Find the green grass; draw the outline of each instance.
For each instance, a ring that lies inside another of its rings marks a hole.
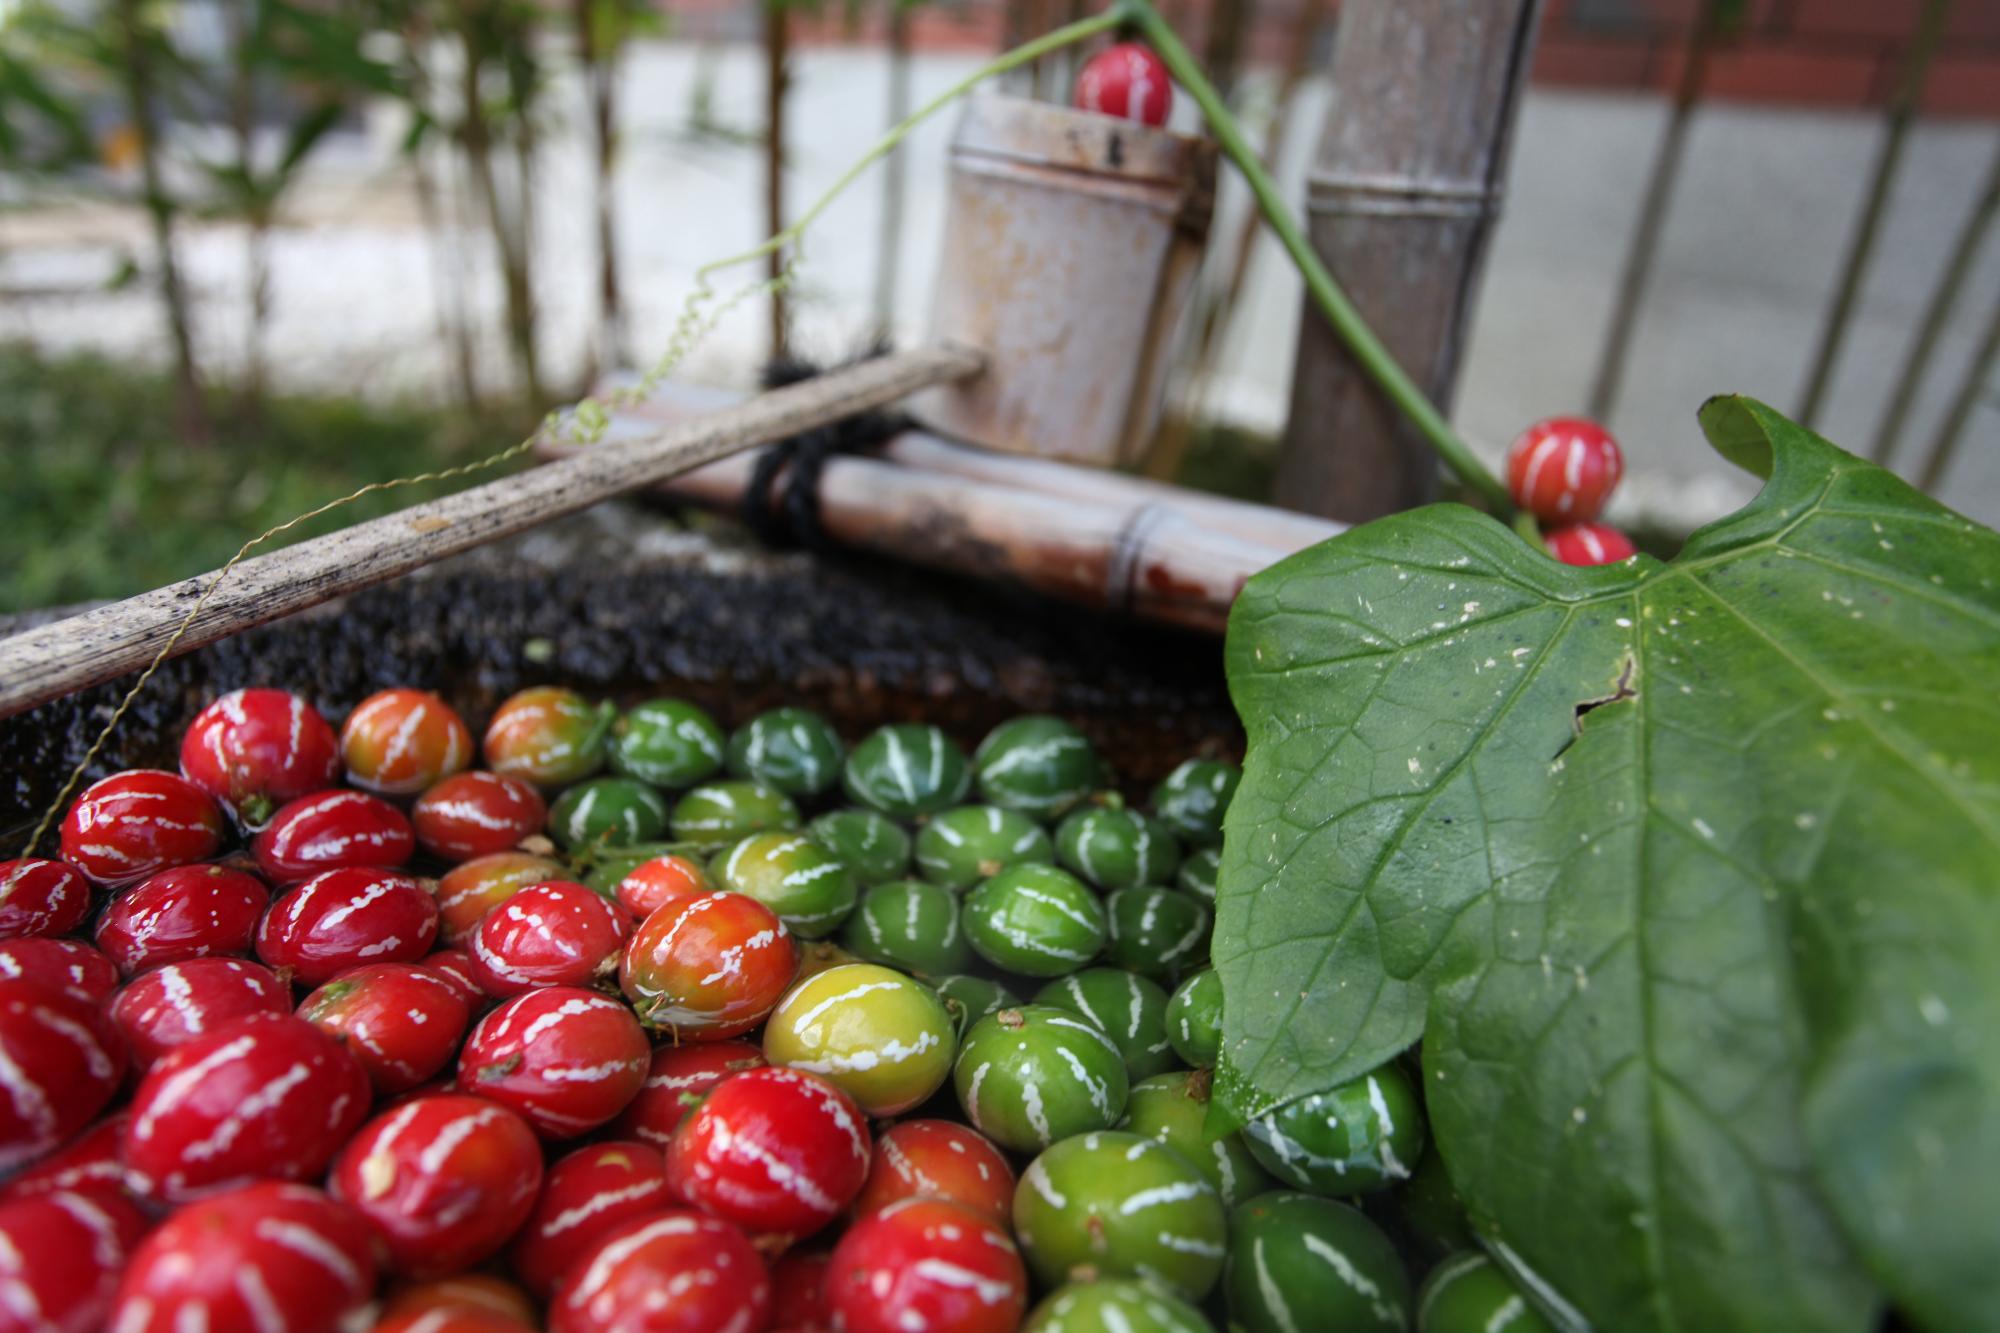
[[[166,378],[90,354],[47,355],[17,344],[0,344],[0,452],[6,476],[4,530],[0,530],[0,612],[134,594],[221,565],[247,538],[359,486],[482,457],[522,438],[531,422],[470,421],[464,414],[416,407],[377,407],[347,399],[295,396],[273,397],[254,426],[216,399],[217,435],[207,446],[189,446],[175,437],[172,393]],[[286,535],[286,542],[325,532],[473,483],[464,479],[370,495]]]

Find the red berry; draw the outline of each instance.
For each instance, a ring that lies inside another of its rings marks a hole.
[[[610,704],[595,706],[576,692],[564,688],[544,686],[521,690],[504,701],[495,713],[483,738],[483,751],[490,769],[546,787],[566,786],[594,774],[604,762],[607,734],[617,712]]]
[[[404,963],[380,963],[347,970],[318,988],[297,1009],[298,1016],[343,1042],[366,1071],[377,1092],[386,1096],[418,1087],[446,1068],[472,1018],[472,1007],[454,982],[422,966]]]
[[[857,1105],[832,1082],[796,1069],[764,1068],[738,1074],[718,1085],[681,1124],[667,1150],[668,1183],[681,1199],[757,1234],[803,1237],[831,1222],[859,1193],[871,1160],[868,1133]]]
[[[640,1139],[663,1149],[686,1114],[712,1089],[733,1074],[767,1065],[761,1049],[743,1040],[658,1047],[652,1054],[650,1069],[641,1090],[612,1127],[618,1136]]]
[[[177,774],[155,770],[130,770],[104,778],[87,789],[71,807],[61,827],[62,856],[97,884],[116,886],[132,883],[165,868],[206,860],[220,847],[228,829],[221,811],[207,794]]]
[[[120,1151],[135,1190],[145,1197],[175,1204],[257,1179],[298,1180],[316,1178],[368,1114],[370,1091],[365,1072],[340,1043],[297,1017],[238,1019],[177,1046],[153,1065],[139,1084]]]
[[[335,786],[340,776],[338,744],[332,728],[303,698],[280,689],[241,689],[215,700],[198,715],[183,737],[180,752],[181,773],[251,829],[261,827],[282,803]]]
[[[1026,1270],[1007,1230],[979,1213],[942,1199],[905,1199],[856,1222],[835,1247],[825,1279],[834,1325],[848,1333],[899,1333],[912,1327],[937,1333],[1010,1333],[1019,1326],[1027,1300]]]
[[[129,1201],[106,1195],[59,1192],[0,1205],[0,1327],[25,1333],[90,1333],[105,1326],[125,1263],[149,1227],[147,1217]]]
[[[429,955],[418,964],[422,969],[446,982],[465,1002],[469,1011],[476,1013],[488,999],[473,978],[470,956],[461,949],[444,949]]]
[[[501,852],[475,858],[456,866],[439,880],[437,890],[443,939],[454,944],[466,938],[487,913],[530,884],[564,879],[568,873],[559,863],[537,855],[514,852]]]
[[[815,1330],[828,1327],[832,1314],[827,1303],[825,1281],[831,1255],[826,1251],[793,1250],[788,1251],[771,1266],[771,1277],[774,1294],[772,1328],[778,1330]]]
[[[25,858],[0,862],[0,940],[26,936],[62,936],[80,926],[91,905],[90,885],[74,866],[58,860]]]
[[[0,942],[0,979],[24,980],[44,984],[89,1001],[105,1001],[117,989],[120,979],[117,967],[107,955],[83,941],[32,936]]]
[[[356,1326],[372,1297],[377,1275],[369,1225],[351,1209],[304,1185],[263,1182],[238,1188],[180,1209],[140,1244],[122,1278],[110,1327],[116,1333],[184,1333],[188,1329],[334,1333]]]
[[[128,1115],[122,1111],[98,1122],[62,1148],[21,1171],[0,1187],[0,1204],[65,1191],[90,1195],[104,1194],[118,1200],[131,1200],[118,1150]]]
[[[554,1138],[572,1137],[610,1121],[633,1099],[645,1077],[650,1047],[643,1030],[626,1006],[605,996],[574,987],[551,987],[524,993],[503,1003],[476,1024],[460,1056],[456,1080],[459,1090],[494,1099],[516,1110],[544,1135]]]
[[[680,1209],[629,1220],[604,1236],[574,1264],[559,1285],[550,1313],[549,1333],[746,1333],[766,1328],[771,1304],[770,1278],[761,1259],[743,1232],[724,1221]]]
[[[351,968],[378,961],[413,962],[429,953],[438,931],[438,909],[429,891],[416,879],[389,871],[347,867],[317,875],[275,902],[261,921],[256,938],[257,955],[272,967],[289,968],[297,981],[314,987]]]
[[[614,897],[637,919],[642,920],[668,903],[700,896],[714,891],[713,885],[702,865],[688,857],[671,854],[645,861],[627,873],[614,888]]]
[[[1615,563],[1632,557],[1636,552],[1630,540],[1621,532],[1607,525],[1586,522],[1550,529],[1544,533],[1544,542],[1553,557],[1564,564],[1576,566],[1591,566]]]
[[[482,771],[471,771],[448,777],[425,792],[412,807],[411,818],[418,843],[431,854],[455,862],[508,850],[543,827],[547,806],[539,793],[522,779]]]
[[[391,795],[414,795],[467,768],[473,754],[469,730],[456,712],[435,693],[400,687],[379,692],[362,701],[347,717],[340,732],[340,751],[351,784],[368,790]]]
[[[967,1126],[943,1120],[912,1120],[896,1124],[880,1135],[867,1180],[854,1206],[857,1217],[876,1212],[906,1197],[943,1198],[982,1214],[1003,1227],[1011,1225],[1015,1176],[1004,1155],[991,1141]]]
[[[535,1333],[538,1323],[534,1300],[521,1287],[500,1278],[482,1274],[463,1274],[411,1283],[393,1290],[372,1333]]]
[[[622,989],[648,1024],[670,1031],[678,1041],[714,1041],[736,1036],[756,1026],[773,1009],[792,983],[798,967],[797,945],[774,913],[762,903],[743,894],[721,892],[669,904],[643,921],[626,946],[619,974]]]
[[[143,974],[124,986],[113,999],[108,1011],[129,1046],[134,1070],[142,1073],[172,1049],[224,1023],[253,1016],[279,1017],[291,1012],[291,989],[266,967],[239,959],[196,958],[166,965]]]
[[[1165,125],[1170,110],[1173,90],[1170,75],[1163,61],[1150,47],[1138,42],[1123,42],[1110,46],[1089,59],[1078,76],[1074,99],[1075,107],[1154,126]]]
[[[634,1141],[612,1141],[578,1149],[557,1161],[548,1171],[539,1199],[509,1248],[508,1269],[539,1298],[545,1299],[568,1268],[605,1233],[632,1218],[653,1214],[672,1205],[664,1174],[664,1159],[659,1150]]]
[[[405,816],[389,803],[361,792],[333,791],[302,798],[283,807],[253,841],[252,851],[264,875],[277,885],[293,884],[332,869],[350,867],[393,868],[405,864],[414,851],[414,836]]]
[[[213,955],[248,956],[258,923],[270,905],[270,892],[261,881],[246,872],[216,864],[175,867],[157,874],[115,898],[99,917],[94,940],[127,977],[175,961]]]
[[[338,1155],[329,1178],[330,1193],[366,1216],[385,1240],[391,1268],[417,1276],[443,1276],[475,1265],[498,1251],[529,1216],[542,1183],[542,1152],[533,1130],[513,1111],[484,1098],[440,1093],[414,1099],[369,1121]]]
[[[1515,439],[1507,454],[1508,487],[1515,503],[1546,523],[1580,523],[1597,517],[1622,476],[1622,455],[1613,437],[1599,424],[1584,418],[1556,417],[1533,423]]]
[[[115,1094],[125,1068],[125,1052],[115,1027],[96,1005],[62,990],[31,981],[0,980],[0,1093],[0,1172],[32,1160],[67,1142],[90,1122]]]
[[[629,921],[615,905],[586,886],[561,880],[527,886],[485,916],[467,940],[473,976],[485,993],[502,998],[530,989],[551,985],[584,986],[616,972]]]

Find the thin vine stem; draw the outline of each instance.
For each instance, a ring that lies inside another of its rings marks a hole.
[[[1477,457],[1441,413],[1384,346],[1314,250],[1231,113],[1190,52],[1148,0],[1116,0],[1109,14],[1137,28],[1166,64],[1170,73],[1195,101],[1221,147],[1245,179],[1265,219],[1298,269],[1312,298],[1351,353],[1377,385],[1427,439],[1467,487],[1483,496],[1499,514],[1511,517],[1515,510],[1506,487]]]

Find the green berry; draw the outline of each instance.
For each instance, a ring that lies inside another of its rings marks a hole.
[[[1109,1128],[1123,1113],[1129,1089],[1123,1062],[1114,1044],[1096,1027],[1065,1011],[1046,1006],[1030,1005],[999,1011],[975,1022],[965,1035],[954,1070],[954,1085],[961,1105],[972,1125],[1007,1149],[1035,1152],[1069,1136]]]
[[[1370,1191],[1408,1178],[1424,1147],[1425,1131],[1416,1096],[1403,1072],[1393,1062],[1328,1091],[1296,1100],[1249,1122],[1242,1130],[1253,1154],[1266,1169],[1286,1183],[1317,1194],[1350,1195]]]
[[[732,775],[758,781],[774,789],[798,797],[821,795],[839,782],[847,748],[831,724],[819,714],[803,708],[781,707],[758,715],[731,735],[727,744],[727,768]]]
[[[964,752],[936,726],[918,724],[898,724],[880,728],[861,741],[848,756],[842,781],[848,798],[897,818],[912,819],[937,813],[961,801],[970,787],[970,768]]]
[[[1434,1151],[1422,1154],[1410,1177],[1393,1191],[1392,1202],[1415,1251],[1434,1258],[1473,1247],[1477,1242],[1463,1203],[1449,1177],[1441,1153]]]
[[[1211,968],[1205,968],[1186,978],[1170,996],[1166,1012],[1166,1032],[1172,1047],[1181,1060],[1194,1068],[1211,1068],[1216,1064],[1222,1041],[1222,986],[1218,974]]]
[[[960,806],[937,815],[922,827],[915,838],[915,860],[920,873],[928,880],[955,889],[966,889],[1014,864],[1054,861],[1053,847],[1048,834],[1027,815],[990,805]]]
[[[1229,1218],[1229,1256],[1224,1288],[1233,1327],[1248,1333],[1295,1333],[1304,1329],[1351,1330],[1355,1333],[1402,1333],[1410,1327],[1411,1289],[1400,1257],[1387,1235],[1364,1214],[1349,1205],[1307,1194],[1280,1192],[1260,1195],[1236,1207]]]
[[[1183,861],[1175,877],[1175,886],[1212,909],[1216,903],[1220,853],[1216,848],[1202,848],[1188,855]]]
[[[567,851],[657,841],[667,830],[667,808],[664,798],[647,783],[628,778],[597,778],[569,788],[550,807],[546,826],[551,837]]]
[[[971,963],[972,954],[961,928],[958,896],[941,886],[917,880],[897,880],[867,888],[845,926],[841,937],[845,948],[858,957],[898,967],[922,976],[936,976],[958,972]]]
[[[682,699],[659,699],[640,704],[622,715],[613,728],[608,761],[613,771],[669,789],[682,789],[703,781],[717,772],[723,762],[725,741],[722,730],[705,710]]]
[[[1200,1311],[1158,1284],[1130,1279],[1102,1279],[1065,1285],[1035,1308],[1020,1333],[1215,1333],[1214,1326]]]
[[[1167,1284],[1196,1301],[1205,1296],[1222,1272],[1227,1234],[1227,1214],[1218,1195],[1190,1162],[1154,1139],[1125,1131],[1091,1132],[1059,1141],[1032,1162],[1016,1187],[1012,1220],[1029,1268],[1044,1285],[1103,1276],[1147,1278]]]
[[[838,929],[855,907],[858,894],[852,877],[840,860],[800,832],[767,832],[750,835],[735,844],[714,866],[712,874],[719,888],[757,898],[774,912],[792,934],[806,940],[824,937]]]
[[[1020,811],[1045,822],[1057,819],[1086,798],[1105,779],[1104,766],[1087,738],[1071,724],[1049,716],[1022,716],[999,725],[980,743],[974,761],[981,799],[991,804]]]
[[[1211,915],[1207,908],[1183,893],[1158,887],[1121,888],[1106,900],[1108,938],[1105,953],[1110,962],[1169,983],[1186,969],[1204,962],[1208,955]]]
[[[672,811],[671,827],[674,838],[708,851],[725,848],[757,832],[797,829],[799,822],[798,810],[789,797],[755,782],[728,781],[699,785],[682,796]]]
[[[927,1100],[950,1074],[957,1045],[950,1018],[938,997],[929,988],[894,970],[866,962],[833,967],[793,986],[768,1018],[763,1050],[770,1063],[817,1073],[841,1087],[870,1116],[895,1116]]]
[[[1235,765],[1215,760],[1190,759],[1179,766],[1153,789],[1151,804],[1156,815],[1188,844],[1200,847],[1218,846],[1222,840],[1223,817],[1240,781],[1242,772]]]
[[[1115,806],[1097,806],[1072,813],[1058,826],[1055,837],[1057,859],[1061,864],[1105,891],[1168,882],[1179,865],[1180,849],[1174,834],[1163,824],[1142,813]]]
[[[1437,1265],[1425,1279],[1417,1299],[1417,1332],[1425,1333],[1554,1333],[1550,1324],[1527,1301],[1513,1281],[1485,1253],[1470,1251],[1452,1256]]]
[[[1090,1021],[1107,1034],[1120,1051],[1131,1079],[1139,1080],[1173,1067],[1174,1061],[1165,1030],[1166,994],[1156,983],[1127,971],[1113,968],[1092,968],[1049,982],[1034,997],[1034,1003],[1065,1009]]]
[[[1083,883],[1054,866],[1031,864],[1011,867],[982,884],[964,899],[963,926],[973,950],[996,966],[1019,975],[1041,977],[1061,976],[1096,959],[1105,944],[1107,926],[1104,906]]]
[[[968,1029],[979,1020],[1003,1009],[1020,1007],[1021,1000],[1004,985],[987,978],[961,974],[934,977],[933,986],[953,1016],[958,1035],[963,1038]]]
[[[1177,1071],[1156,1075],[1132,1085],[1125,1115],[1118,1128],[1153,1138],[1182,1154],[1201,1172],[1228,1207],[1276,1186],[1268,1174],[1260,1167],[1239,1134],[1232,1133],[1210,1140],[1205,1125],[1210,1099],[1210,1077],[1207,1071]]]
[[[847,809],[821,814],[808,825],[810,835],[841,859],[855,876],[858,883],[865,885],[901,878],[906,875],[911,861],[912,842],[909,834],[891,819],[873,810]]]

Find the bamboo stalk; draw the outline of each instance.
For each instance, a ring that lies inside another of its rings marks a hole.
[[[1918,481],[1919,487],[1927,492],[1934,492],[1953,458],[1981,395],[1986,389],[2000,354],[2000,303],[1995,304],[1979,347],[1932,446],[1932,450]]]
[[[767,236],[778,236],[785,232],[784,174],[786,150],[785,107],[788,88],[789,11],[786,0],[763,0],[766,71],[766,130],[764,186]],[[777,358],[787,353],[788,308],[782,282],[786,257],[775,249],[767,257],[767,278],[770,283],[769,302],[770,355]]]
[[[914,390],[979,372],[983,359],[960,348],[925,348],[881,358],[764,395],[746,404],[636,438],[594,445],[559,463],[513,475],[241,563],[211,592],[219,574],[199,576],[0,641],[0,717],[151,664],[164,648],[180,653],[701,465],[902,398]],[[206,595],[191,622],[187,611]]]

